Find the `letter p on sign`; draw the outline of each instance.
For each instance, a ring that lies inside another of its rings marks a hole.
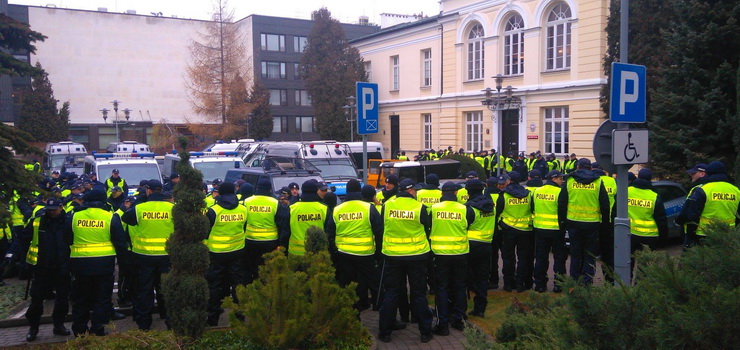
[[[646,70],[644,66],[620,63],[612,63],[612,67],[610,103],[610,121],[617,123],[644,123],[646,120]]]
[[[361,97],[363,103],[361,104],[362,110],[360,115],[362,119],[366,119],[369,112],[371,112],[376,104],[375,101],[375,94],[373,89],[368,87],[363,87]]]

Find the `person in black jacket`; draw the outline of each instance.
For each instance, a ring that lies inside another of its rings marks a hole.
[[[56,292],[54,308],[52,315],[53,325],[53,334],[66,336],[71,333],[64,325],[64,321],[69,309],[69,297],[71,282],[69,263],[70,250],[63,238],[66,218],[59,199],[52,197],[47,202],[44,209],[37,212],[35,217],[31,218],[20,235],[11,248],[10,252],[11,256],[17,251],[28,251],[26,261],[33,275],[30,293],[31,302],[25,315],[29,323],[29,331],[26,337],[27,342],[34,341],[37,337],[39,330],[40,320],[43,313],[43,305],[46,295],[52,290]]]
[[[653,205],[653,217],[658,229],[658,236],[648,236],[631,233],[631,256],[644,245],[648,246],[650,250],[654,250],[658,247],[663,245],[668,235],[668,229],[667,218],[663,201],[658,194]],[[637,178],[629,186],[638,189],[653,191],[652,180],[653,172],[647,168],[642,168],[638,173]],[[628,201],[628,211],[634,207]],[[632,258],[631,268],[634,269],[634,258]]]
[[[520,185],[524,176],[513,171],[509,173],[511,181],[502,191],[497,200],[496,205],[497,216],[496,221],[498,225],[497,234],[502,235],[502,250],[504,290],[510,292],[515,286],[520,293],[531,288],[534,257],[534,248],[535,238],[531,221],[532,195],[530,190]],[[526,217],[518,216],[522,207],[529,210]]]
[[[270,202],[274,197],[271,192],[272,185],[269,179],[263,178],[258,181],[255,194],[243,199],[244,204],[248,210],[248,224],[243,257],[243,263],[246,270],[244,283],[249,284],[259,277],[259,267],[265,264],[263,254],[273,251],[279,247],[279,237],[284,236],[289,236],[289,227],[290,211],[289,206],[281,204],[277,205],[276,211],[272,214],[274,218],[270,225],[267,224],[259,225],[254,217],[250,220],[249,215],[260,215],[263,213],[256,211],[260,208],[255,208],[250,204],[255,201],[259,201],[266,196]],[[261,237],[251,237],[251,228],[254,227],[255,232],[269,228],[274,229],[278,232],[276,239]],[[253,188],[250,184],[246,183],[241,187],[240,191],[248,185]]]
[[[468,229],[470,250],[468,256],[468,265],[470,280],[468,284],[475,295],[473,299],[474,303],[473,310],[468,314],[479,317],[484,317],[485,310],[487,305],[487,292],[491,271],[491,261],[493,238],[493,233],[490,238],[478,237],[471,238],[471,230],[479,231],[488,229],[493,230],[495,215],[494,208],[494,204],[490,195],[483,195],[484,185],[479,179],[472,179],[467,181],[465,187],[468,192],[469,197],[466,204],[469,208],[473,208],[475,212],[475,219]],[[486,223],[485,227],[477,228],[480,223]],[[487,226],[490,221],[490,227]]]
[[[547,161],[543,158],[542,154],[538,151],[536,154],[536,159],[533,166],[531,170],[537,170],[540,172],[540,176],[542,176],[542,174],[547,174],[549,171],[549,165]]]
[[[528,188],[531,188],[542,187],[544,184],[542,180],[542,174],[539,170],[535,169],[534,169],[528,173],[528,179],[525,186]],[[522,175],[527,173],[518,173]]]
[[[111,190],[109,197],[107,199],[107,203],[111,211],[115,212],[119,208],[120,208],[124,201],[126,197],[123,193],[121,188],[115,185]]]

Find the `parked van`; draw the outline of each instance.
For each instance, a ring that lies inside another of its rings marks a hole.
[[[88,174],[96,171],[99,181],[103,182],[111,176],[113,169],[118,169],[120,177],[124,179],[128,185],[128,194],[133,196],[141,180],[157,180],[162,181],[161,171],[153,153],[94,153],[84,158],[84,173]]]
[[[48,143],[45,148],[43,160],[43,166],[46,173],[50,175],[52,171],[61,171],[75,172],[79,174],[83,171],[82,170],[84,159],[88,154],[84,145],[70,141],[61,141],[63,142],[52,143]]]
[[[358,170],[359,177],[363,178],[362,174],[363,168],[363,142],[346,142],[342,143],[348,147],[348,151],[352,158]],[[371,141],[367,141],[367,156],[368,164],[364,165],[370,170],[370,160],[385,159],[385,154],[383,146],[381,142]]]
[[[238,156],[238,152],[234,151],[221,151],[219,152],[190,152],[190,162],[192,166],[203,174],[203,179],[209,185],[217,178],[223,179],[227,171],[231,169],[245,168],[244,161]],[[177,172],[176,167],[180,160],[180,156],[176,154],[168,154],[164,156],[164,161],[162,169],[164,178],[167,179],[172,175],[170,174]]]
[[[135,141],[123,141],[119,142],[112,142],[107,146],[107,151],[111,153],[129,153],[127,152],[136,153],[147,153],[151,152],[149,145]]]

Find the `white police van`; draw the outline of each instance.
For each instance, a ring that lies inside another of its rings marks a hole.
[[[61,141],[63,142],[49,143],[45,146],[43,161],[43,167],[49,175],[54,171],[64,171],[81,173],[84,159],[88,154],[84,145],[70,141]]]
[[[144,143],[140,143],[136,141],[123,141],[119,142],[110,142],[106,150],[111,153],[147,153],[151,152],[149,145]]]
[[[99,153],[93,152],[93,154],[85,157],[84,162],[84,173],[88,174],[94,171],[97,175],[100,182],[105,182],[111,175],[113,169],[119,169],[119,176],[125,180],[128,187],[128,194],[133,196],[141,180],[154,180],[162,181],[161,171],[153,153]]]
[[[245,168],[245,164],[242,158],[239,157],[239,152],[235,151],[215,151],[213,152],[190,152],[190,162],[192,166],[203,174],[203,178],[206,183],[210,185],[214,179],[218,178],[223,179],[229,169]],[[175,153],[164,155],[164,163],[162,170],[164,178],[169,178],[172,173],[176,173],[176,167],[180,160],[180,156]]]
[[[298,158],[307,160],[321,172],[321,176],[336,195],[343,199],[346,194],[346,185],[349,180],[358,178],[357,169],[346,145],[333,141],[315,141],[311,142],[292,142],[266,143],[258,145],[253,152],[245,160],[247,167],[263,167],[262,161],[267,157],[279,157]]]

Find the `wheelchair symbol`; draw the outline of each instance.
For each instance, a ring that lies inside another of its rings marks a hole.
[[[637,152],[637,149],[635,148],[635,144],[631,141],[632,133],[628,133],[628,143],[625,145],[624,154],[625,159],[629,162],[631,162],[635,159],[640,156]]]

